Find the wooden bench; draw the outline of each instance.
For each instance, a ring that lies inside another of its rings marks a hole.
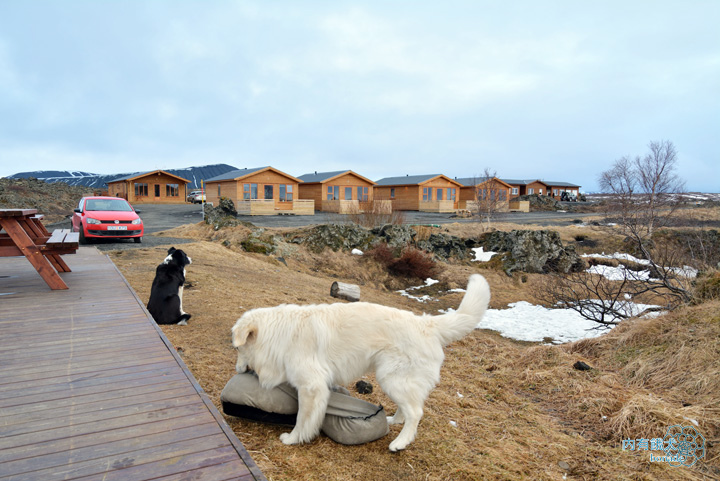
[[[72,272],[60,256],[64,254],[74,254],[79,246],[79,234],[71,232],[67,229],[57,229],[51,235],[41,222],[42,216],[37,214],[37,209],[0,209],[0,227],[6,232],[0,235],[0,256],[25,256],[46,282],[51,289],[68,289],[66,285],[57,273],[64,272]]]
[[[79,246],[79,233],[73,232],[69,229],[55,229],[48,240],[46,241],[45,246],[51,250],[71,250],[75,251]]]

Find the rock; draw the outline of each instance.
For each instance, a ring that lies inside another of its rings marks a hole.
[[[330,224],[316,226],[310,229],[306,235],[299,236],[295,235],[290,242],[302,243],[311,250],[317,253],[321,252],[328,247],[335,251],[342,250],[351,250],[355,248],[365,250],[369,248],[375,238],[369,230],[363,227],[353,224]]]
[[[225,227],[231,227],[239,225],[245,225],[251,227],[255,227],[250,223],[237,220],[237,213],[233,201],[230,199],[222,196],[217,206],[205,205],[205,222],[213,226],[216,231]]]
[[[494,231],[483,236],[481,243],[486,250],[503,253],[503,268],[509,276],[515,271],[520,271],[530,273],[567,272],[579,272],[585,269],[585,263],[575,250],[574,245],[563,246],[559,235],[556,231],[542,230],[537,231],[525,230],[514,230],[510,232]]]
[[[373,392],[373,386],[371,383],[361,380],[356,383],[355,387],[356,391],[360,394],[369,394]]]
[[[434,233],[427,239],[416,242],[418,248],[432,253],[445,260],[451,257],[454,257],[462,260],[474,256],[470,249],[475,246],[475,242],[471,240],[464,240],[458,237],[446,234],[441,234]]]
[[[412,244],[417,233],[412,227],[405,225],[393,225],[390,224],[372,229],[371,233],[376,236],[382,241],[388,244],[389,247],[394,248],[403,248],[408,245]]]
[[[537,194],[529,194],[520,196],[512,200],[525,201],[529,201],[531,211],[551,211],[564,210],[568,209],[551,197]]]
[[[592,367],[582,361],[577,361],[577,362],[573,364],[573,368],[577,370],[584,371],[588,371],[592,369]]]
[[[255,253],[260,253],[268,255],[274,252],[276,248],[275,238],[273,236],[266,234],[264,229],[257,229],[250,234],[246,239],[241,242],[241,245],[245,251]]]

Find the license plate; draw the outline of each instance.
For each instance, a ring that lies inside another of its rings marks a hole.
[[[127,230],[127,226],[109,226],[108,225],[107,230]]]

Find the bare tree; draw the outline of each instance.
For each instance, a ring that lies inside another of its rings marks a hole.
[[[610,210],[621,217],[621,224],[632,236],[648,237],[670,217],[681,203],[681,195],[685,189],[684,183],[675,172],[677,160],[677,152],[672,142],[663,140],[648,144],[649,152],[643,157],[637,156],[632,160],[628,155],[616,160],[611,169],[600,174],[599,185],[603,191],[611,194]]]
[[[486,167],[483,172],[483,176],[477,176],[473,178],[473,184],[475,188],[475,195],[476,207],[478,215],[486,220],[488,230],[490,227],[492,218],[507,202],[507,192],[497,180],[496,172]]]
[[[659,141],[648,144],[649,152],[643,157],[638,156],[633,159],[627,156],[617,159],[609,170],[602,172],[599,179],[600,187],[611,196],[609,211],[619,219],[619,226],[630,246],[642,258],[639,266],[621,262],[615,280],[608,280],[601,275],[585,272],[563,275],[554,275],[539,295],[546,302],[574,309],[584,317],[596,322],[601,326],[610,326],[626,318],[641,314],[628,309],[631,300],[648,293],[654,299],[660,301],[665,309],[671,309],[692,299],[692,278],[695,271],[687,265],[698,264],[698,260],[685,257],[684,251],[666,239],[652,237],[658,228],[665,226],[681,202],[685,184],[676,174],[677,152],[671,141]],[[611,227],[605,227],[607,235],[615,235]]]

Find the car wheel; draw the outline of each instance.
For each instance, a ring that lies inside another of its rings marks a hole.
[[[82,227],[79,230],[79,243],[83,245],[89,244],[88,243],[88,239],[85,237],[84,230]]]
[[[135,239],[134,237],[134,242],[138,244],[142,242],[142,237],[136,237]]]

